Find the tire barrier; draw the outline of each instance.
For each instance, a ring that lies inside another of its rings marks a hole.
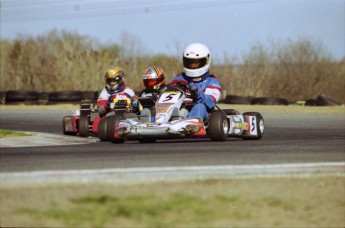
[[[49,93],[47,92],[42,92],[38,93],[38,99],[41,101],[48,101],[49,97]]]
[[[51,102],[68,102],[81,101],[82,99],[82,92],[80,91],[61,91],[57,92],[52,92],[49,94],[48,101]]]
[[[0,91],[0,104],[5,104],[6,100],[6,91]]]
[[[289,104],[288,100],[283,98],[267,97],[261,97],[253,99],[252,104],[253,105],[287,105]]]
[[[38,104],[38,94],[36,91],[20,90],[10,90],[6,92],[5,96],[5,100],[6,104],[18,104],[22,103],[31,104]]]
[[[252,104],[252,99],[253,101],[254,97],[248,96],[243,96],[231,95],[227,95],[225,99],[223,101],[224,103],[229,104]]]
[[[98,98],[100,91],[83,91],[82,94],[82,100],[88,102],[86,101],[92,102],[96,101]]]
[[[307,100],[306,100],[304,105],[307,106],[318,106],[318,103],[316,99],[309,99]]]
[[[318,99],[316,99],[319,106],[334,106],[340,105],[344,104],[340,101],[334,98],[324,94],[320,94],[317,98]]]
[[[50,104],[56,104],[63,103],[78,104],[81,102],[89,102],[94,103],[97,101],[100,91],[75,91],[73,90],[69,91],[47,92],[39,92],[27,90],[10,90],[6,91],[0,91],[0,104],[39,104],[43,105]],[[227,97],[218,103],[233,104],[262,105],[289,105],[288,100],[283,98],[269,97],[258,97],[248,96],[228,95]],[[334,98],[324,94],[320,94],[316,99],[309,99],[305,101],[301,101],[296,103],[297,105],[314,106],[330,106],[343,105],[344,103]]]

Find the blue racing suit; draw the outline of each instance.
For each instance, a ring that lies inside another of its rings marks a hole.
[[[221,86],[219,80],[214,76],[209,74],[207,71],[203,76],[199,77],[205,80],[196,81],[195,78],[191,78],[187,76],[183,73],[178,74],[170,81],[179,80],[186,80],[189,84],[190,88],[197,87],[198,95],[197,99],[193,107],[188,114],[187,118],[194,117],[202,117],[204,121],[207,117],[209,112],[214,108],[220,97],[221,93]]]

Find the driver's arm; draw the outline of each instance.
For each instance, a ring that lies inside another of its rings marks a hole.
[[[197,102],[197,103],[201,103],[205,105],[207,108],[208,109],[213,109],[219,100],[221,93],[221,86],[218,80],[211,80],[204,91],[199,91],[199,96]]]
[[[108,106],[107,108],[108,100],[108,96],[109,96],[105,89],[103,89],[100,94],[97,101],[96,106],[97,104],[99,114],[102,115],[106,113],[107,111],[108,113]]]

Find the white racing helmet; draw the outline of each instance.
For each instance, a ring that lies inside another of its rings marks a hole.
[[[186,48],[183,54],[183,62],[184,70],[185,74],[189,77],[196,78],[201,76],[206,73],[209,69],[210,64],[211,60],[211,57],[209,49],[204,45],[200,43],[193,43],[186,47]]]

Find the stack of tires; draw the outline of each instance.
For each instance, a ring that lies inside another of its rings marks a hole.
[[[284,99],[285,98],[267,97],[258,97],[258,98],[251,96],[245,96],[227,95],[223,102],[227,104],[239,104],[258,105],[287,105],[289,104],[288,100]]]
[[[74,104],[78,104],[81,102],[85,102],[94,103],[97,99],[100,91],[70,91],[46,92],[39,92],[27,90],[9,90],[7,91],[0,91],[0,104],[18,105],[19,104],[35,105],[40,104],[40,105],[53,104],[59,104],[63,103]]]
[[[35,91],[31,91],[19,90],[21,91],[14,90],[10,90],[5,93],[5,103],[8,104],[23,104],[21,103],[30,104],[38,104],[39,96],[39,94]]]
[[[221,103],[230,104],[238,104],[259,105],[289,105],[290,102],[286,99],[285,98],[273,97],[258,97],[246,96],[228,95],[225,99],[221,101]],[[320,94],[316,99],[309,99],[302,103],[300,103],[306,106],[336,106],[343,105],[344,103],[334,98],[324,94]]]
[[[69,103],[74,104],[79,104],[82,99],[82,92],[80,91],[60,91],[58,92],[53,92],[49,93],[48,100],[48,104]]]
[[[324,94],[320,94],[316,99],[310,99],[306,100],[305,106],[336,106],[341,105],[344,103],[334,98]]]

